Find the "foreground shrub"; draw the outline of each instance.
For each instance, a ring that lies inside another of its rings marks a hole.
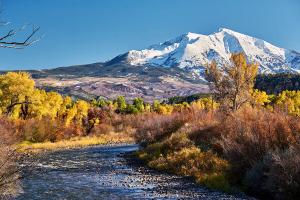
[[[295,199],[299,198],[300,194],[300,150],[299,146],[295,147],[291,147],[283,151],[276,152],[272,154],[270,159],[266,161],[266,165],[270,168],[269,172],[267,173],[266,188],[271,194],[275,194],[276,199]]]
[[[19,179],[21,177],[20,170],[21,172],[20,166],[16,165],[16,164],[21,158],[20,154],[12,146],[17,140],[16,136],[14,131],[16,127],[12,122],[4,118],[0,118],[0,199],[12,197],[16,195],[21,189]]]
[[[19,180],[21,177],[21,170],[19,166],[15,163],[20,159],[19,155],[14,148],[11,147],[0,142],[0,199],[17,195],[21,190],[21,186]]]
[[[267,154],[262,161],[258,162],[249,170],[247,172],[243,182],[249,192],[253,193],[253,192],[257,193],[261,196],[267,198],[268,196],[272,196],[277,199],[297,199],[300,194],[300,160],[299,147],[291,147],[283,151],[278,151]]]
[[[299,136],[294,134],[296,132],[300,133],[300,129],[296,130],[292,123],[291,117],[278,113],[272,113],[267,111],[250,109],[245,109],[229,117],[223,121],[216,130],[222,133],[219,143],[222,148],[224,156],[232,163],[232,171],[233,177],[231,180],[236,184],[240,184],[247,171],[254,167],[257,163],[262,162],[264,158],[269,152],[278,151],[284,151],[297,142]]]
[[[216,119],[210,125],[206,123],[197,122],[198,126],[193,131],[188,132],[189,138],[193,140],[201,149],[214,151],[227,160],[230,164],[229,176],[230,184],[238,186],[251,194],[254,194],[260,197],[282,199],[295,198],[299,189],[299,166],[298,155],[300,155],[300,149],[295,147],[300,144],[300,119],[294,116],[290,116],[282,112],[276,111],[270,111],[266,109],[259,109],[246,106],[238,111],[227,115],[214,115]]]
[[[173,115],[165,116],[159,119],[165,120],[168,124],[161,124],[154,119],[146,122],[149,126],[146,125],[144,130],[137,132],[141,138],[151,141],[149,145],[140,152],[139,156],[148,163],[148,165],[156,169],[169,171],[177,174],[194,177],[200,183],[213,188],[223,189],[228,191],[229,185],[236,187],[248,193],[259,197],[281,199],[295,199],[299,196],[300,186],[299,168],[300,142],[300,117],[289,115],[278,110],[272,111],[268,109],[246,106],[233,113],[224,113],[220,111],[208,112],[200,111],[190,108],[189,113],[180,113],[184,115],[178,117],[184,121],[175,129],[165,129],[161,127],[167,127],[175,123],[178,118]],[[165,137],[154,137],[161,134]],[[150,138],[149,135],[155,135]]]
[[[229,168],[229,163],[225,160],[220,158],[215,154],[211,151],[205,152],[194,146],[191,141],[187,138],[185,134],[179,133],[181,134],[174,134],[168,139],[161,143],[155,143],[150,145],[139,153],[139,157],[147,162],[150,167],[160,170],[168,171],[177,174],[185,176],[193,177],[197,182],[205,185],[211,188],[220,189],[226,191],[230,190],[229,184],[226,177],[226,173]]]

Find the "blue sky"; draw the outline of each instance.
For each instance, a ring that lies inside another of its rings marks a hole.
[[[40,34],[45,34],[41,41],[23,50],[7,49],[0,49],[0,70],[23,69],[38,69],[89,63],[105,61],[117,55],[132,49],[141,49],[155,43],[161,42],[187,32],[193,32],[205,34],[216,32],[220,26],[263,39],[275,45],[289,49],[300,51],[300,0],[294,0],[206,0],[85,0],[2,0],[0,20],[12,22],[10,26],[19,27],[25,24],[34,24],[41,27]],[[1,27],[0,34],[6,29]]]

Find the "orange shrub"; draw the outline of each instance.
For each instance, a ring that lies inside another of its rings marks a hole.
[[[174,113],[167,115],[162,115],[154,113],[150,113],[152,114],[144,115],[138,122],[136,133],[137,140],[141,142],[145,142],[150,143],[154,142],[159,141],[169,136],[183,126],[188,120],[188,116],[183,113]]]

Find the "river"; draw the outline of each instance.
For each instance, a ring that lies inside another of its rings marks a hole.
[[[138,149],[138,145],[120,145],[118,146],[99,146],[80,149],[66,150],[45,153],[41,155],[34,167],[34,173],[22,180],[23,192],[17,198],[17,200],[44,200],[71,199],[69,200],[84,199],[90,200],[99,199],[200,199],[248,199],[242,195],[234,196],[215,191],[209,190],[203,187],[197,185],[187,178],[184,178],[164,173],[160,173],[142,166],[128,157],[127,154]]]

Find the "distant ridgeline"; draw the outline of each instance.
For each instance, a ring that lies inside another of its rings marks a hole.
[[[268,93],[266,94],[277,94],[281,92],[281,91],[288,90],[292,91],[293,90],[300,90],[300,74],[261,74],[257,76],[255,84],[255,88],[264,91]]]
[[[290,74],[261,74],[256,77],[255,88],[259,90],[264,91],[268,94],[278,94],[283,91],[286,90],[292,91],[295,90],[300,90],[300,74],[292,74],[288,73]],[[210,96],[212,94],[192,94],[194,95],[184,96],[176,96],[169,98],[165,102],[165,103],[172,104],[179,104],[185,102],[190,103],[199,99],[202,98]]]

